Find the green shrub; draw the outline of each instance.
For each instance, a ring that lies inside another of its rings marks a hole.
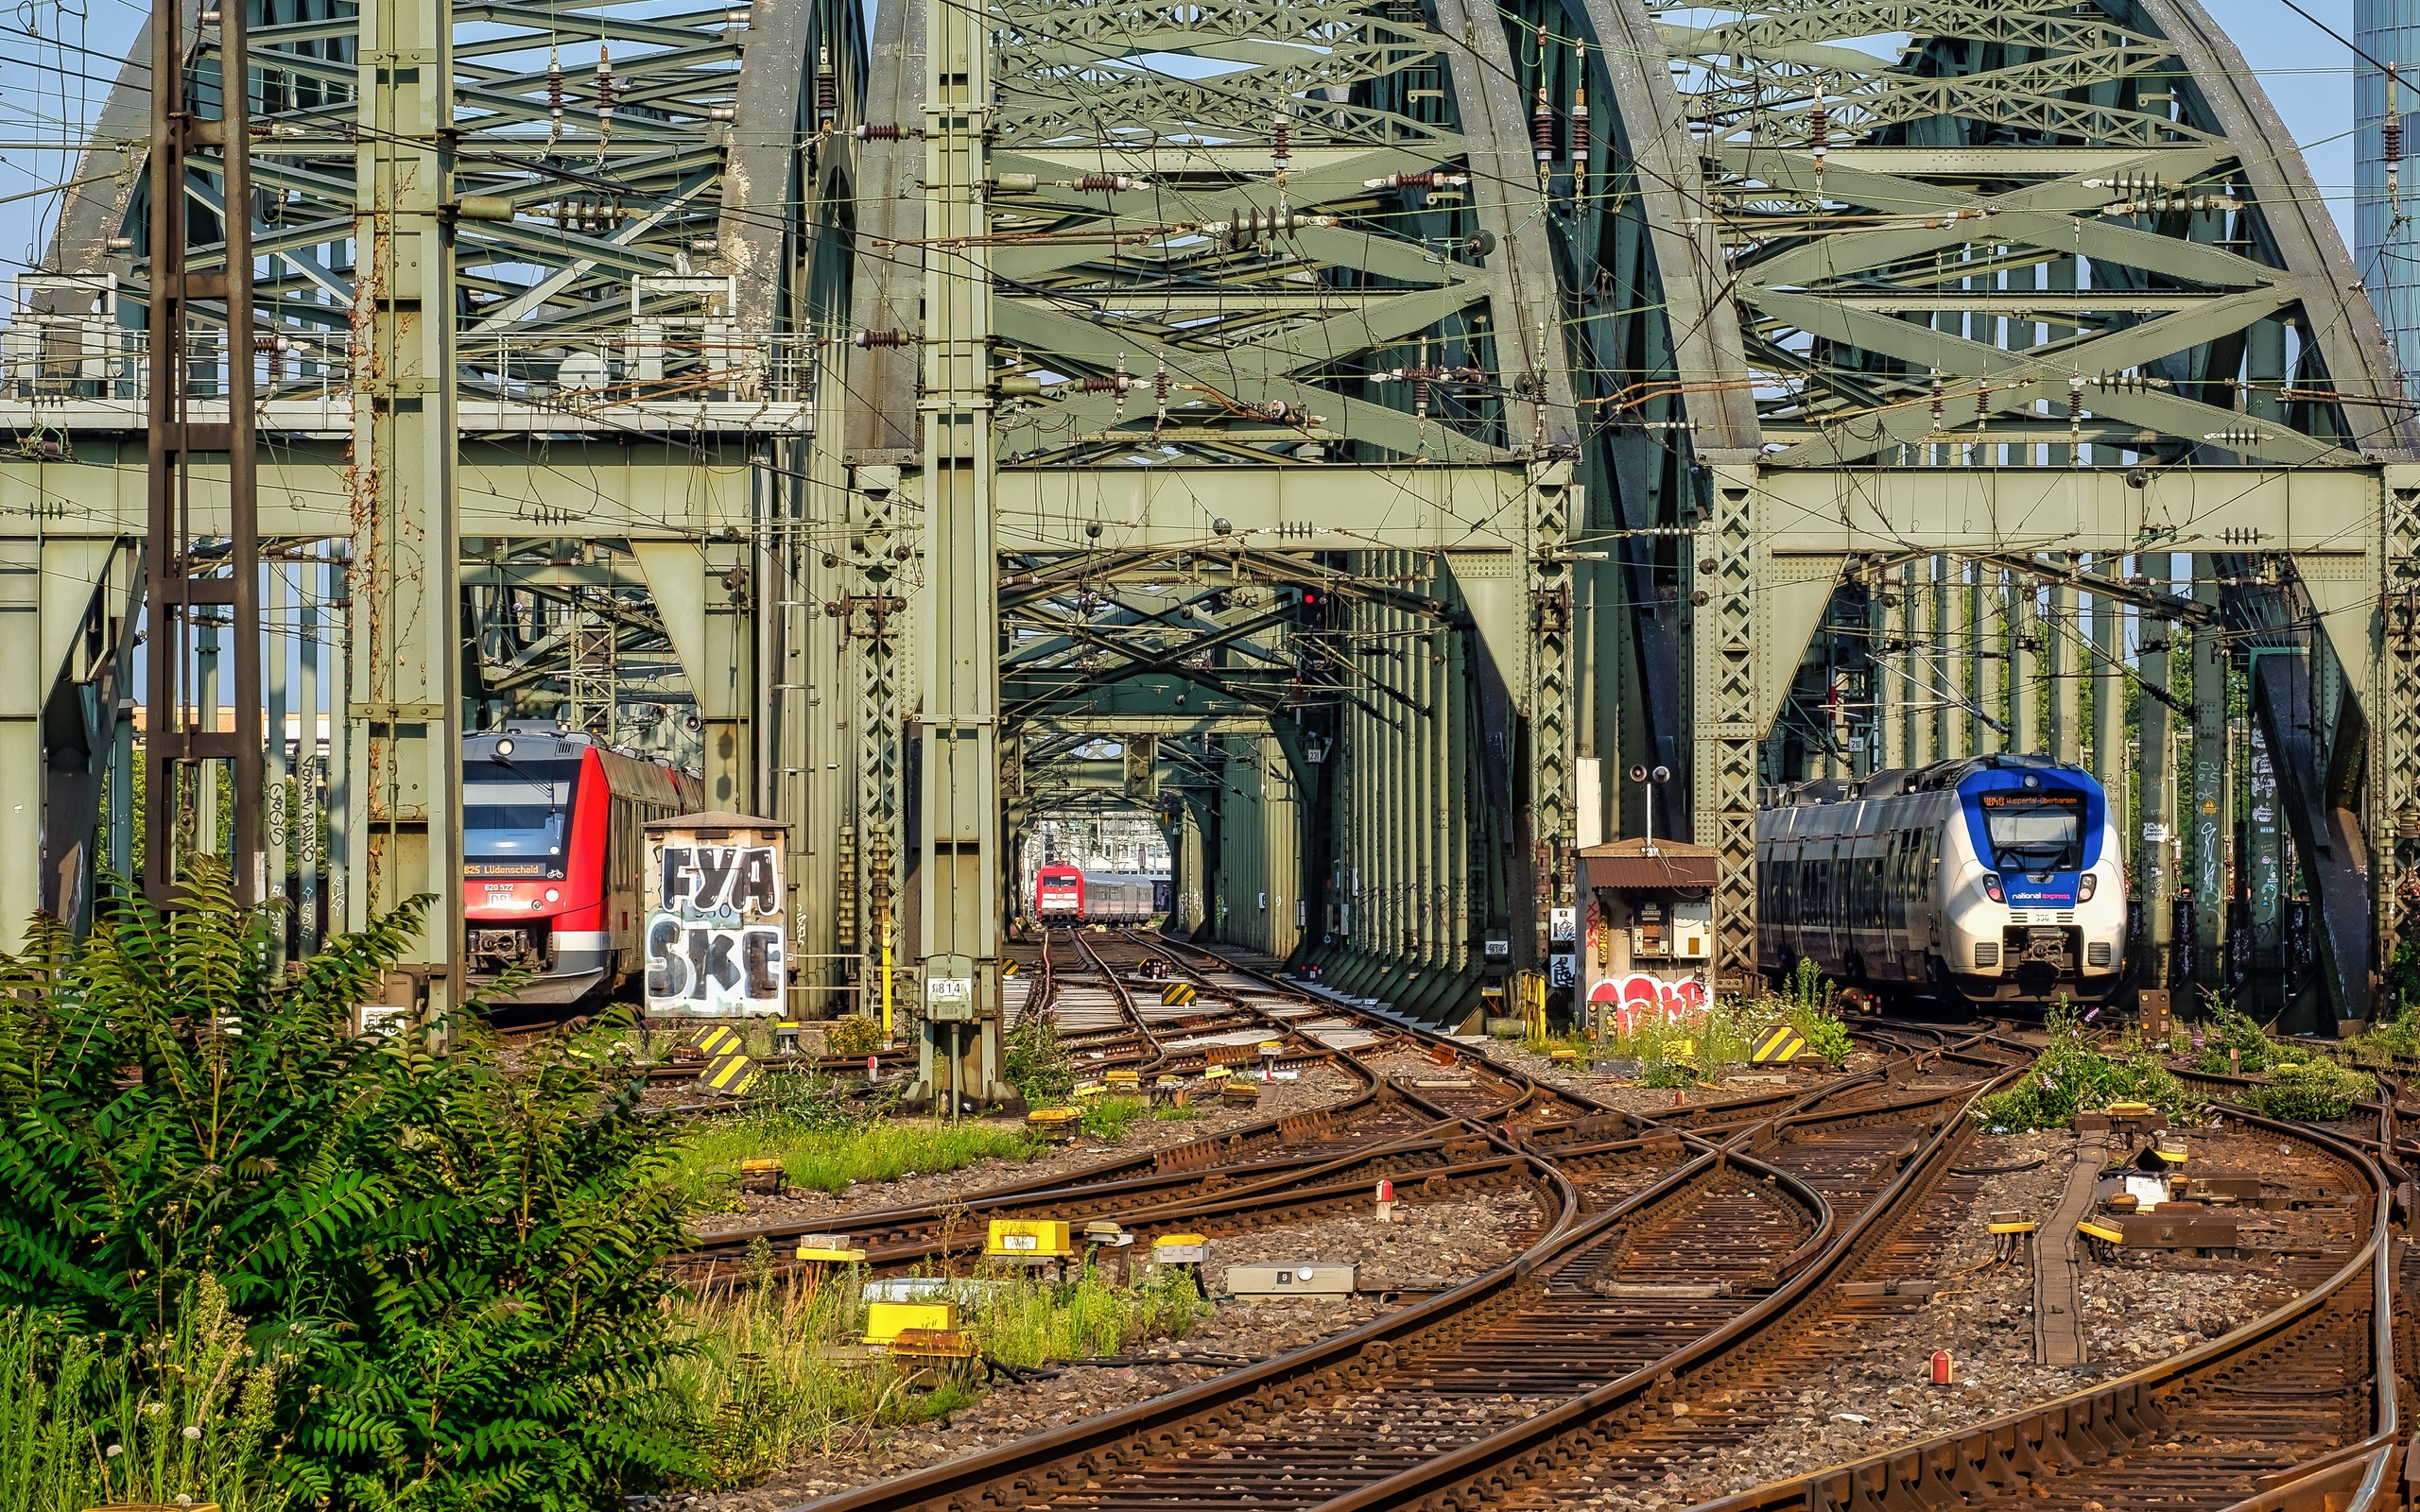
[[[623,1062],[572,1054],[559,1037],[524,1049],[509,1071],[469,1023],[453,1026],[464,1048],[433,1056],[416,1032],[390,1040],[352,1033],[354,1005],[380,1000],[386,974],[418,937],[425,898],[335,940],[293,975],[271,967],[260,947],[271,912],[237,908],[224,867],[198,859],[190,908],[164,919],[138,898],[108,904],[80,946],[59,924],[36,922],[26,955],[0,962],[0,1306],[46,1311],[69,1332],[132,1338],[138,1391],[160,1389],[141,1372],[195,1325],[188,1303],[215,1284],[276,1368],[268,1411],[285,1447],[276,1474],[296,1496],[350,1504],[556,1508],[607,1503],[627,1485],[680,1471],[685,1446],[645,1432],[662,1407],[664,1257],[685,1241],[666,1153],[671,1125],[640,1117],[645,1083]]]
[[[2205,1074],[2227,1074],[2238,1067],[2243,1074],[2256,1074],[2265,1072],[2281,1057],[2283,1047],[2270,1038],[2261,1024],[2237,1008],[2222,1004],[2203,1029],[2203,1047],[2195,1068]],[[2229,1050],[2237,1052],[2238,1061],[2230,1062]]]
[[[1696,1086],[1700,1078],[1695,1068],[1676,1059],[1657,1060],[1644,1067],[1640,1085],[1657,1089],[1683,1089]]]
[[[2099,1108],[2122,1100],[2145,1103],[2162,1111],[2175,1125],[2192,1122],[2196,1107],[2182,1085],[2151,1050],[2135,1041],[2121,1045],[2119,1055],[2107,1055],[2088,1038],[2081,1020],[2071,1007],[2054,1007],[2046,1019],[2050,1040],[2020,1081],[1978,1102],[1973,1116],[1984,1126],[2017,1130],[2068,1125],[2078,1108]]]
[[[1190,1122],[1200,1120],[1205,1116],[1202,1108],[1191,1105],[1178,1106],[1168,1102],[1152,1108],[1152,1116],[1154,1120],[1166,1122]]]
[[[834,1020],[825,1027],[825,1052],[833,1056],[862,1057],[877,1053],[883,1047],[883,1037],[878,1023],[872,1018],[860,1015],[850,1015]]]
[[[1060,1043],[1054,1017],[1046,1013],[1024,1013],[1005,1040],[1003,1074],[1029,1107],[1058,1106],[1067,1102],[1076,1082],[1073,1063]]]
[[[2243,1101],[2256,1111],[2274,1119],[2316,1122],[2342,1119],[2351,1112],[2356,1102],[2373,1099],[2377,1096],[2377,1081],[2371,1074],[2345,1067],[2331,1060],[2315,1058],[2275,1066],[2270,1073],[2270,1084],[2248,1091]]]

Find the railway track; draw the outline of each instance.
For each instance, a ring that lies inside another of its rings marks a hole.
[[[1692,1361],[1725,1359],[1805,1297],[1910,1186],[1937,1176],[1964,1134],[1966,1098],[2022,1060],[1986,1055],[1950,1063],[1943,1036],[1910,1029],[1891,1070],[1725,1108],[1684,1108],[1687,1129],[1619,1113],[1495,1068],[1463,1045],[1442,1046],[1436,1059],[1470,1073],[1453,1109],[1463,1125],[1512,1145],[1548,1217],[1519,1262],[1320,1344],[1175,1394],[817,1504],[857,1509],[1026,1504],[1090,1508],[1391,1506],[1441,1495],[1450,1501],[1481,1483],[1544,1422],[1605,1435],[1633,1399],[1655,1397]],[[1289,996],[1280,984],[1170,952],[1195,978],[1236,1000]],[[1421,1487],[1443,1468],[1450,1485]]]

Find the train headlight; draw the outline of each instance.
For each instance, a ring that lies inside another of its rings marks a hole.
[[[1987,872],[1983,875],[1982,884],[1985,894],[1992,902],[2004,904],[2006,901],[2001,880],[1998,874]]]
[[[515,748],[514,742],[509,737],[497,740],[493,753],[500,759],[510,759]]]
[[[544,893],[544,901],[549,903],[559,902],[561,899],[560,889],[547,888]]]
[[[2078,902],[2088,902],[2093,898],[2097,889],[2097,873],[2086,871],[2080,876],[2078,894]]]

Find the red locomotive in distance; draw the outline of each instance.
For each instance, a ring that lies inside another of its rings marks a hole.
[[[551,723],[513,722],[503,730],[465,737],[462,797],[465,906],[469,964],[475,976],[489,978],[518,964],[539,972],[512,1000],[525,1005],[574,1003],[593,992],[613,990],[644,969],[640,891],[646,821],[698,811],[703,799],[699,778],[668,765],[603,748],[588,736]]]
[[[1046,866],[1037,868],[1033,916],[1043,925],[1083,923],[1140,924],[1169,910],[1171,880],[1167,875],[1133,872],[1086,871],[1067,866]]]

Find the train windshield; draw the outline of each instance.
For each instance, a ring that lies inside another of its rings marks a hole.
[[[2035,873],[2077,870],[2083,860],[2083,805],[2079,795],[2028,794],[2021,796],[1994,794],[1985,796],[1986,831],[1994,852],[1994,864],[1999,870]]]
[[[541,877],[563,873],[580,759],[465,762],[463,789],[464,857],[467,874],[480,877]]]

